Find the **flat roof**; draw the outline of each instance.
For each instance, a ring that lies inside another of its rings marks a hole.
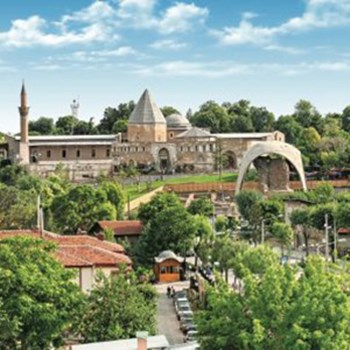
[[[71,346],[71,350],[102,350],[100,349],[107,350],[137,350],[137,338],[131,338],[133,339],[128,339],[113,341],[92,343],[88,344],[74,345]],[[167,339],[164,335],[159,335],[155,336],[151,336],[147,337],[147,349],[167,349],[169,346]]]
[[[102,135],[47,135],[29,136],[29,141],[34,142],[60,141],[104,141],[108,140],[112,141],[116,139],[118,135],[110,134],[106,134]],[[16,140],[20,140],[20,135],[16,135],[15,138]]]
[[[221,133],[211,134],[214,136],[220,138],[261,138],[269,136],[274,134],[274,132],[258,133],[252,133],[246,132],[248,133]]]

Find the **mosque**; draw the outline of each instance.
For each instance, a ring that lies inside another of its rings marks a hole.
[[[60,164],[66,171],[70,179],[74,181],[81,181],[94,178],[102,174],[109,175],[116,173],[123,167],[132,165],[137,167],[141,170],[152,169],[158,173],[181,172],[187,173],[210,172],[217,170],[218,166],[233,170],[237,169],[247,150],[258,142],[271,141],[279,141],[284,142],[284,134],[278,131],[262,133],[230,133],[214,134],[205,129],[193,127],[187,118],[179,114],[173,114],[165,118],[149,92],[145,90],[135,107],[128,121],[127,132],[114,135],[56,135],[30,136],[28,125],[29,110],[26,90],[23,83],[21,93],[21,103],[19,108],[20,120],[20,134],[16,136],[6,135],[6,142],[0,144],[0,159],[26,166],[30,171],[44,177],[51,175]]]

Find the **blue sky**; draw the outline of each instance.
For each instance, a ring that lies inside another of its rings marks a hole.
[[[190,107],[194,110],[209,98],[220,102],[247,99],[256,105],[265,106],[277,115],[291,113],[295,104],[300,98],[308,99],[323,113],[342,110],[350,101],[350,0],[152,0],[62,0],[58,1],[36,0],[13,0],[0,3],[0,131],[17,132],[19,123],[17,110],[21,80],[25,78],[31,107],[30,118],[34,119],[40,116],[56,117],[69,114],[71,100],[80,96],[80,118],[95,117],[96,121],[102,116],[104,108],[133,99],[137,100],[145,88],[149,88],[159,105],[172,105],[184,113]]]

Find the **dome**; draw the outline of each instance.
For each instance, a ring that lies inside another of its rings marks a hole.
[[[167,127],[171,128],[190,127],[191,125],[187,118],[177,113],[173,113],[175,114],[172,114],[167,117],[166,118]]]

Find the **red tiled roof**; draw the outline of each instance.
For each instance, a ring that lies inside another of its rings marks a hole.
[[[46,231],[41,234],[35,230],[9,230],[5,231],[0,231],[0,239],[14,237],[19,235],[24,236],[29,236],[50,241],[56,243],[58,247],[55,256],[59,262],[60,262],[66,267],[103,266],[115,266],[122,263],[131,265],[132,263],[129,257],[124,254],[124,248],[119,244],[105,241],[101,241],[95,237],[82,235],[72,236],[62,236]]]
[[[63,265],[66,267],[92,267],[93,263],[79,257],[69,254],[63,247],[59,247],[55,254],[56,259]]]
[[[98,223],[99,225],[103,230],[110,229],[114,231],[115,235],[120,236],[133,236],[133,235],[137,236],[141,234],[143,227],[142,223],[138,220],[127,220],[123,221],[99,221]]]
[[[350,234],[350,229],[346,228],[339,228],[337,232],[339,233],[337,234]]]
[[[96,247],[84,245],[79,245],[75,246],[71,245],[72,246],[60,246],[59,248],[60,252],[62,250],[66,254],[77,257],[83,257],[85,261],[89,262],[93,265],[97,267],[102,266],[111,266],[121,264],[125,264],[130,265],[131,261],[129,257],[123,254],[116,253],[103,249]]]

